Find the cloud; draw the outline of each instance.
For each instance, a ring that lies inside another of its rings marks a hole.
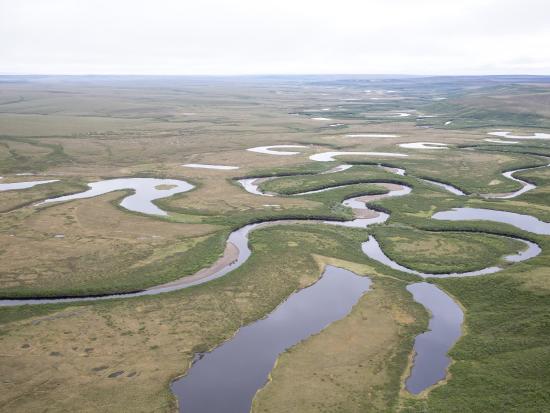
[[[371,73],[452,74],[494,73],[550,73],[550,27],[547,23],[547,3],[542,0],[470,0],[452,1],[430,0],[342,0],[338,2],[319,0],[280,0],[264,1],[242,0],[158,0],[154,1],[128,0],[50,0],[0,1],[0,72],[39,73],[238,74],[263,73]]]

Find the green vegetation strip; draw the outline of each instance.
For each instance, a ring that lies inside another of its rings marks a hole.
[[[466,334],[451,351],[450,355],[454,361],[450,369],[452,379],[445,385],[434,389],[427,399],[417,400],[410,398],[405,401],[403,411],[408,413],[433,412],[503,412],[507,411],[536,412],[546,411],[550,402],[550,373],[547,367],[550,363],[550,292],[547,278],[543,281],[547,288],[534,290],[526,288],[512,273],[508,275],[491,276],[465,279],[440,279],[436,282],[458,300],[466,309]]]

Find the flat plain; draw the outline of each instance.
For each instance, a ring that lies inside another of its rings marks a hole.
[[[488,132],[504,130],[527,136],[550,132],[549,78],[509,77],[391,79],[275,78],[22,77],[0,76],[0,183],[55,179],[59,182],[0,193],[0,295],[1,299],[90,296],[138,291],[194,274],[222,257],[229,233],[247,224],[268,220],[351,220],[354,213],[341,202],[353,196],[388,192],[379,183],[393,183],[413,188],[407,196],[381,199],[368,204],[390,215],[388,221],[361,229],[293,222],[254,230],[250,237],[251,257],[243,265],[219,279],[190,288],[152,296],[99,301],[0,307],[0,410],[8,412],[46,411],[67,412],[125,411],[142,412],[178,410],[169,383],[187,373],[196,354],[213,349],[235,335],[241,327],[266,316],[292,293],[317,281],[327,263],[370,277],[374,284],[348,315],[283,353],[251,405],[254,412],[459,412],[548,411],[550,403],[550,302],[549,237],[491,221],[441,221],[430,218],[434,213],[462,207],[483,208],[529,215],[550,223],[550,140],[529,139],[517,144],[487,143]],[[363,254],[360,245],[374,235],[389,258],[411,269],[434,274],[473,271],[492,266],[503,267],[498,273],[476,277],[428,279],[459,303],[465,315],[462,337],[449,352],[452,362],[445,380],[415,396],[403,387],[413,359],[414,338],[427,329],[430,315],[404,288],[421,277],[389,268]],[[130,191],[118,191],[87,199],[36,206],[39,201],[84,190],[89,182],[125,177],[179,178],[196,186],[193,190],[154,202],[169,214],[165,217],[130,212],[118,204]],[[519,190],[523,185],[502,175],[506,171],[540,166],[513,175],[537,187],[513,199],[486,198],[485,194],[504,194]],[[510,263],[502,258],[523,248],[517,238],[537,243],[542,253],[524,262]],[[297,154],[280,156],[250,152],[248,148],[274,145],[302,145]],[[346,155],[333,162],[315,162],[309,156],[334,151],[383,153],[379,155]],[[248,193],[238,182],[239,178],[272,177],[258,185],[270,197]],[[418,142],[445,143],[445,149],[405,149],[398,144]],[[236,166],[240,169],[194,169],[181,166],[191,163]],[[426,180],[453,185],[465,194],[459,197]],[[354,167],[335,173],[323,173],[343,163]],[[407,174],[397,174],[390,168],[403,168]],[[336,187],[322,192],[300,193]]]

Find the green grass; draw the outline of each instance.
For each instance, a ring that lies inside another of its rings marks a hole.
[[[546,163],[539,158],[519,153],[500,154],[496,155],[505,162],[502,164],[494,162],[494,154],[478,153],[474,155],[458,150],[449,150],[440,156],[432,157],[429,161],[403,158],[396,161],[390,161],[387,165],[406,169],[408,176],[401,176],[385,171],[369,162],[354,160],[345,161],[357,165],[350,169],[339,173],[313,176],[283,177],[263,183],[261,187],[264,191],[286,194],[290,194],[348,183],[383,181],[391,181],[408,183],[419,182],[411,178],[417,177],[429,179],[454,185],[467,193],[496,193],[512,191],[522,188],[520,184],[502,177],[502,172],[510,170],[533,166],[545,165]],[[464,169],[477,170],[477,175],[464,173]],[[499,181],[495,186],[494,180]]]
[[[65,153],[62,145],[55,143],[45,143],[28,138],[18,138],[14,137],[0,136],[0,145],[5,146],[8,150],[10,155],[7,159],[3,159],[0,165],[0,173],[10,173],[27,172],[31,171],[35,172],[42,171],[54,166],[70,162],[71,158]],[[10,142],[16,142],[25,143],[40,148],[44,148],[50,152],[45,155],[36,157],[19,153],[19,151],[11,148]]]
[[[249,261],[227,276],[196,287],[161,295],[99,302],[53,305],[19,309],[0,308],[0,343],[3,348],[19,352],[24,344],[31,343],[33,356],[22,354],[3,363],[3,370],[7,376],[22,380],[20,385],[10,390],[10,411],[32,411],[47,400],[51,410],[95,409],[100,401],[108,397],[110,409],[117,411],[123,409],[153,411],[174,409],[174,404],[168,385],[171,379],[185,372],[194,352],[211,349],[232,336],[238,328],[266,315],[295,290],[310,284],[320,276],[319,268],[310,253],[336,257],[347,260],[364,259],[358,242],[365,234],[336,227],[303,225],[299,226],[283,226],[263,229],[251,234],[251,243],[254,251]],[[32,380],[43,371],[39,366],[51,372],[54,368],[56,385],[63,389],[63,394],[55,392],[35,393],[32,398],[16,397],[33,389]],[[112,380],[107,376],[114,371],[136,371],[140,372],[129,387],[126,379]],[[405,367],[402,360],[391,365],[396,374]],[[83,358],[80,354],[86,348],[93,348],[92,356]],[[92,369],[102,365],[109,366],[99,374]],[[65,397],[67,391],[75,395],[74,399]],[[49,356],[53,351],[62,355],[56,357]],[[19,335],[23,327],[25,336]],[[73,376],[76,368],[79,376]]]
[[[235,178],[233,179],[235,180],[243,178],[264,177],[281,176],[279,177],[301,175],[299,174],[310,175],[317,174],[328,170],[332,168],[332,165],[316,162],[307,162],[309,163],[294,165],[290,165],[282,167],[277,167],[269,169],[259,169],[252,171],[241,177]]]
[[[541,145],[540,146],[536,146],[529,144],[522,145],[520,146],[499,144],[495,145],[483,144],[477,145],[465,145],[461,147],[466,148],[473,148],[476,150],[490,152],[495,152],[513,154],[522,154],[539,156],[550,156],[550,147]]]
[[[292,195],[298,193],[327,188],[335,186],[364,183],[385,182],[393,181],[398,182],[403,182],[396,175],[387,172],[375,166],[356,166],[348,170],[332,174],[309,176],[300,176],[270,180],[259,186],[263,191],[272,192],[285,195]]]
[[[341,334],[341,355],[349,349],[346,338],[392,309],[393,297],[418,316],[396,344],[399,356],[379,362],[390,371],[390,382],[376,387],[360,384],[333,405],[329,411],[392,411],[399,396],[399,380],[412,347],[412,334],[428,321],[400,286],[419,277],[394,271],[366,258],[359,246],[374,233],[389,256],[405,265],[428,272],[467,271],[499,263],[500,256],[517,250],[517,243],[497,235],[524,237],[541,245],[543,254],[526,262],[509,266],[499,275],[435,281],[466,308],[466,335],[452,350],[451,380],[421,400],[405,397],[406,410],[417,412],[536,412],[548,410],[550,380],[548,255],[550,239],[493,222],[448,222],[429,219],[437,211],[466,206],[498,209],[533,215],[550,222],[548,168],[518,174],[541,187],[512,200],[485,200],[475,195],[519,190],[520,184],[501,177],[503,171],[547,163],[538,155],[550,153],[546,142],[523,142],[515,146],[473,145],[494,127],[543,131],[550,126],[549,87],[478,78],[381,80],[373,86],[396,90],[408,99],[362,106],[339,100],[342,111],[323,113],[337,122],[344,118],[348,130],[374,129],[377,124],[412,139],[421,140],[427,135],[458,143],[456,148],[435,153],[410,151],[411,157],[391,161],[391,165],[407,169],[408,177],[393,175],[356,157],[339,160],[362,164],[342,173],[314,176],[338,163],[305,162],[312,148],[294,157],[263,157],[244,152],[247,147],[271,144],[306,143],[346,150],[387,150],[384,142],[351,143],[331,130],[302,116],[288,117],[289,110],[303,111],[305,107],[332,106],[335,99],[373,87],[372,82],[358,79],[312,82],[319,90],[330,85],[326,99],[291,83],[277,84],[288,94],[274,95],[272,85],[217,84],[206,90],[202,84],[175,79],[138,85],[126,80],[114,93],[112,84],[84,85],[56,83],[56,91],[34,83],[5,86],[4,133],[23,137],[0,136],[0,174],[41,171],[63,174],[65,182],[2,195],[3,222],[1,228],[6,250],[18,235],[18,242],[39,242],[35,265],[20,264],[21,273],[36,271],[55,276],[59,284],[7,291],[14,295],[71,295],[129,291],[169,281],[211,264],[223,250],[228,232],[248,223],[276,219],[351,219],[351,211],[340,204],[349,196],[380,193],[373,181],[400,182],[414,188],[409,196],[377,201],[371,207],[390,212],[389,222],[363,230],[325,225],[295,224],[262,229],[251,233],[252,256],[242,267],[213,282],[164,295],[124,300],[0,309],[0,339],[3,379],[0,403],[6,411],[38,411],[46,406],[54,411],[109,409],[113,411],[174,411],[175,405],[169,389],[170,380],[185,371],[195,352],[209,350],[231,337],[239,327],[267,315],[293,291],[317,280],[319,269],[311,253],[365,265],[391,292],[373,312],[356,311],[356,327]],[[226,184],[235,174],[220,175],[220,180],[197,178],[197,191],[157,202],[160,207],[175,213],[165,221],[121,211],[113,199],[109,205],[80,203],[81,211],[99,210],[97,218],[80,227],[76,216],[53,208],[38,212],[30,208],[15,209],[41,198],[80,189],[84,177],[145,175],[188,179],[180,164],[193,160],[240,165],[245,176],[281,176],[264,184],[263,189],[287,195],[345,184],[350,186],[303,197],[284,196],[275,202],[288,203],[278,211],[265,209],[240,188]],[[66,248],[103,247],[102,254],[71,255],[62,270],[56,264],[51,235],[65,221],[76,242]],[[171,235],[173,242],[128,242],[149,221],[149,233],[169,235],[171,226],[182,225],[185,232],[204,224],[219,225],[207,236]],[[423,177],[455,185],[472,196],[459,198],[415,178]],[[113,209],[109,230],[134,221],[135,227],[104,237],[93,234]],[[378,113],[410,110],[441,115],[436,118],[390,118]],[[339,370],[339,389],[361,371],[357,363],[348,372]],[[370,392],[389,402],[385,408],[362,398]],[[109,378],[110,372],[139,371],[133,378]],[[225,202],[227,211],[210,206],[219,201]],[[101,282],[81,274],[101,275]],[[341,97],[334,86],[346,86]],[[443,129],[436,131],[418,128],[414,125]],[[43,115],[30,115],[37,107]]]
[[[378,227],[371,230],[387,256],[404,266],[418,271],[435,274],[456,272],[460,273],[482,269],[490,266],[497,265],[503,256],[515,253],[524,249],[525,245],[518,241],[504,237],[478,233],[466,233],[445,231],[441,232],[426,232],[409,228],[393,227]]]
[[[453,120],[452,129],[464,129],[486,127],[502,128],[507,127],[546,128],[550,127],[550,118],[542,114],[531,113],[509,107],[505,108],[499,108],[483,107],[482,103],[476,104],[475,100],[466,95],[468,100],[464,102],[460,97],[427,105],[424,109],[432,113],[444,114],[445,117]],[[479,96],[479,101],[483,102],[486,97],[495,92],[499,94],[503,92],[490,88],[485,90],[486,96]],[[424,124],[437,126],[437,118],[431,118],[422,120]]]
[[[546,412],[550,403],[550,372],[547,367],[550,363],[550,294],[546,291],[526,291],[513,274],[507,275],[462,279],[437,280],[438,284],[455,297],[465,307],[467,333],[451,351],[450,355],[455,362],[450,369],[452,379],[445,385],[433,390],[427,400],[409,401],[405,412],[503,412],[507,411],[528,412]]]

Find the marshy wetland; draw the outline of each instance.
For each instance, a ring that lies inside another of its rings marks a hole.
[[[2,376],[0,411],[39,411],[46,403],[54,411],[151,411],[356,412],[543,411],[548,402],[550,339],[547,327],[550,308],[549,254],[550,244],[550,144],[545,137],[550,127],[550,112],[539,108],[550,94],[549,80],[440,78],[425,82],[413,79],[348,80],[292,78],[241,80],[174,78],[25,78],[3,77],[0,87],[0,185],[14,185],[0,195],[0,336]],[[533,115],[524,118],[514,113],[516,102],[529,95]]]

